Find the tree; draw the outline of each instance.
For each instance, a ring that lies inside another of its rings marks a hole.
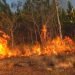
[[[25,5],[24,5],[24,10],[25,10],[24,14],[31,15],[31,20],[32,20],[34,26],[35,38],[36,38],[36,42],[38,39],[39,38],[39,40],[41,41],[40,33],[41,33],[41,27],[42,27],[42,25],[44,25],[48,19],[47,18],[48,17],[48,13],[47,12],[49,12],[49,9],[50,9],[50,3],[49,0],[40,0],[38,1],[38,0],[35,1],[35,0],[27,0],[27,2],[25,3]],[[39,37],[37,38],[37,37]],[[40,13],[40,14],[39,14]]]
[[[67,6],[68,7],[67,10],[62,9],[61,18],[62,27],[63,31],[63,35],[66,36],[71,36],[69,37],[73,38],[75,31],[74,32],[75,28],[75,12],[74,8],[71,3],[72,2],[68,1]]]
[[[67,8],[68,13],[72,13],[71,12],[73,8],[73,7],[70,1],[68,1],[68,10]]]
[[[59,29],[59,35],[62,39],[62,35],[61,24],[60,20],[59,15],[58,5],[57,0],[54,0],[55,7],[56,9],[56,14],[58,23],[59,27],[58,25]]]
[[[10,37],[11,37],[11,44],[13,49],[14,44],[14,34],[13,34],[14,30],[13,27],[14,27],[14,24],[16,20],[15,19],[16,19],[16,15],[14,15],[11,11],[11,10],[8,4],[6,3],[6,0],[3,0],[3,3],[2,4],[3,4],[2,8],[4,8],[0,14],[1,15],[1,23],[2,23],[2,27],[4,28],[5,31],[5,28],[8,28],[6,30],[8,30],[6,31],[7,33],[9,33]],[[7,26],[5,27],[5,26]],[[8,31],[8,32],[7,31]]]

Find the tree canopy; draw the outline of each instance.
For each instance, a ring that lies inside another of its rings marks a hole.
[[[12,12],[11,8],[7,2],[5,1],[7,0],[3,0],[1,1],[0,2],[0,29],[6,33],[10,35],[8,36],[10,36],[12,41],[10,41],[10,43],[12,46],[17,44],[26,43],[35,43],[33,42],[37,41],[41,42],[41,36],[40,38],[41,30],[42,26],[45,25],[46,25],[47,29],[48,29],[47,34],[49,37],[50,38],[56,37],[58,35],[59,31],[59,26],[57,22],[58,22],[57,17],[59,16],[59,20],[61,21],[61,25],[59,25],[63,28],[61,28],[63,33],[63,36],[67,35],[68,37],[68,35],[72,37],[73,37],[73,36],[75,33],[74,29],[75,27],[75,10],[70,1],[68,1],[68,5],[67,5],[68,7],[66,11],[60,7],[60,10],[58,4],[56,3],[55,5],[53,1],[55,1],[57,0],[52,0],[52,1],[48,0],[26,0],[24,3],[22,8],[21,9],[22,2],[21,4],[20,0],[16,6],[16,10],[17,9],[15,13]],[[15,8],[15,4],[14,2],[10,5],[14,8]],[[56,7],[56,5],[58,8],[58,13]],[[58,14],[56,14],[57,12]],[[55,15],[59,15],[57,16]]]

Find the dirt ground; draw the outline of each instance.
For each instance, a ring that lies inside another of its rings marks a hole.
[[[64,56],[66,55],[60,56],[51,56],[53,57],[47,56],[38,56],[34,55],[36,56],[26,57],[14,57],[2,59],[0,61],[0,75],[75,75],[75,56],[74,55]]]

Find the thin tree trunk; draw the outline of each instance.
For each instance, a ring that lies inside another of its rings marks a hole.
[[[13,29],[13,25],[12,23],[11,30],[11,47],[14,48],[14,40]]]
[[[11,29],[11,46],[13,49],[14,45],[14,40],[13,31]]]
[[[59,27],[59,35],[62,39],[62,34],[61,25],[60,21],[58,8],[58,4],[57,0],[54,0],[55,4],[56,12],[57,19]]]

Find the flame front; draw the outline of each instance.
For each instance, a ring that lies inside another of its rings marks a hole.
[[[43,39],[44,37],[43,42],[43,44],[39,44],[38,42],[35,44],[31,45],[27,44],[29,45],[24,45],[23,50],[21,50],[18,48],[17,47],[13,49],[10,49],[7,44],[8,42],[9,36],[7,36],[4,32],[2,37],[0,37],[0,56],[1,60],[3,58],[9,57],[24,56],[39,55],[49,55],[49,56],[54,54],[57,55],[63,53],[70,53],[75,52],[75,42],[71,39],[69,37],[65,37],[64,39],[59,38],[61,37],[56,37],[56,38],[52,40],[48,39],[45,39],[46,38],[46,32],[47,30],[45,28],[45,26],[43,27],[45,31],[44,30],[43,32],[44,36]],[[44,42],[44,38],[45,40],[45,44]],[[45,32],[45,35],[44,33]]]
[[[7,46],[7,41],[4,37],[0,37],[0,57],[3,58],[6,56],[8,56],[8,51],[9,53],[8,49],[9,50]]]

